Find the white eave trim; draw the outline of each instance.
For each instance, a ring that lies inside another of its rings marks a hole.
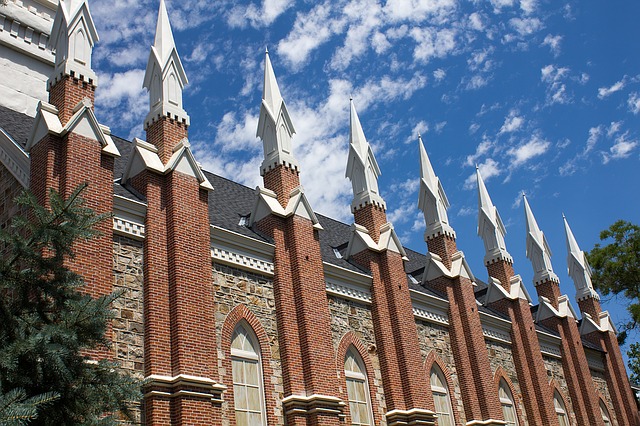
[[[4,129],[0,128],[0,161],[10,172],[24,188],[28,188],[30,177],[30,162],[29,155],[24,150]]]
[[[147,207],[144,203],[126,198],[119,195],[114,195],[113,206],[114,213],[113,220],[113,228],[114,234],[126,236],[136,240],[143,240],[145,236],[145,220]]]
[[[247,270],[262,275],[273,276],[274,270],[273,256],[275,248],[273,244],[266,243],[214,225],[210,225],[211,253],[212,258],[216,261],[234,267]]]

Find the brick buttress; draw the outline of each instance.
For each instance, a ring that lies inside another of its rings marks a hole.
[[[283,373],[284,389],[283,408],[287,426],[342,425],[344,404],[338,397],[338,380],[335,371],[335,355],[331,335],[330,313],[328,303],[318,233],[309,219],[294,214],[286,217],[279,217],[271,214],[258,222],[255,227],[274,240],[274,289],[278,335]],[[300,186],[298,171],[283,165],[279,165],[265,172],[264,177],[265,188],[275,192],[281,205],[286,208],[291,190]]]
[[[114,159],[112,155],[103,152],[101,142],[77,133],[73,130],[61,136],[50,133],[34,143],[30,151],[31,170],[30,187],[40,204],[50,206],[49,189],[54,189],[66,198],[83,183],[89,184],[81,195],[85,201],[84,206],[92,209],[98,214],[111,214],[113,210],[113,179]],[[113,290],[113,260],[105,260],[104,253],[111,253],[113,249],[113,227],[111,219],[100,221],[94,228],[100,233],[88,241],[77,241],[74,245],[75,257],[66,261],[67,266],[84,278],[85,286],[82,290],[95,297],[111,294]],[[96,87],[87,82],[68,76],[63,76],[50,89],[50,102],[58,111],[58,118],[64,128],[74,114],[75,107],[85,99],[89,100],[86,104],[92,106]],[[113,351],[106,348],[98,348],[85,353],[94,359],[113,358]],[[106,338],[111,341],[112,329],[108,328]]]
[[[371,271],[372,279],[371,293],[372,301],[371,309],[385,397],[388,411],[386,417],[388,425],[417,424],[435,424],[435,417],[431,411],[434,405],[429,385],[429,378],[425,374],[422,362],[418,336],[403,258],[399,253],[388,249],[380,252],[369,249],[351,255],[354,261]],[[376,244],[380,238],[380,228],[388,222],[384,209],[375,205],[367,204],[355,210],[354,214],[356,224],[364,226]]]
[[[145,221],[144,264],[145,374],[148,382],[144,390],[147,425],[208,425],[221,423],[221,391],[215,381],[218,377],[214,327],[214,304],[212,288],[212,270],[210,248],[210,229],[208,213],[208,191],[201,187],[197,178],[175,170],[163,174],[145,169],[128,182],[147,199],[147,211]],[[165,165],[175,146],[188,135],[185,123],[162,117],[147,128],[148,142],[158,148],[158,156]]]
[[[610,393],[612,402],[617,420],[620,426],[636,426],[640,425],[640,419],[636,402],[629,382],[624,363],[618,343],[616,334],[612,331],[595,331],[584,336],[589,341],[599,346],[604,353],[603,358],[606,374],[607,387]],[[596,323],[599,323],[599,318],[602,311],[599,300],[592,297],[577,301],[584,318],[585,313],[589,314]]]
[[[498,394],[498,388],[493,379],[475,295],[473,289],[473,283],[467,278],[459,276],[452,278],[443,276],[430,281],[424,282],[427,286],[445,295],[449,302],[448,316],[449,320],[449,335],[461,392],[464,409],[467,422],[475,421],[504,420]],[[451,268],[453,255],[458,253],[456,241],[453,237],[441,234],[427,239],[428,251],[441,257],[444,267]]]
[[[558,425],[558,418],[553,403],[553,391],[549,384],[537,334],[529,303],[526,299],[519,298],[513,299],[504,298],[490,304],[490,307],[509,316],[512,325],[511,330],[512,352],[529,424]],[[489,276],[499,280],[505,290],[510,293],[511,285],[520,285],[520,283],[511,284],[511,280],[515,275],[512,263],[503,259],[499,259],[487,264]]]
[[[553,316],[539,322],[544,326],[557,332],[562,340],[561,352],[563,369],[569,392],[574,413],[579,424],[591,424],[600,426],[604,424],[600,413],[599,400],[589,368],[581,337],[576,320],[570,316],[561,317]],[[547,298],[556,310],[559,306],[558,302],[561,297],[559,283],[548,279],[536,285],[537,296]]]

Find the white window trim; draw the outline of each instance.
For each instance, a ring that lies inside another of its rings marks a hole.
[[[445,396],[447,402],[448,414],[452,420],[451,424],[455,424],[455,418],[451,398],[451,394],[448,388],[443,387],[431,384],[431,389],[432,393],[436,393]],[[443,383],[447,383],[444,373],[441,368],[434,363],[430,371],[430,375],[433,374],[435,368],[435,374],[438,375]]]
[[[370,424],[375,426],[370,390],[368,381],[368,377],[366,374],[366,366],[364,365],[364,361],[357,350],[352,346],[346,353],[345,358],[345,362],[351,352],[353,355],[353,357],[357,364],[359,364],[361,370],[365,371],[365,374],[351,371],[344,369],[345,379],[352,379],[364,382],[364,388]],[[347,397],[349,403],[350,401],[349,396],[347,391]]]
[[[252,327],[245,321],[241,321],[235,327],[232,336],[239,327],[245,328],[247,338],[251,341],[254,348],[257,348],[257,352],[251,352],[230,347],[231,359],[233,363],[233,359],[240,360],[248,360],[257,362],[257,368],[260,384],[259,388],[260,398],[260,406],[262,417],[262,425],[265,426],[267,425],[264,376],[262,366],[262,361],[260,351],[260,346],[254,331]],[[231,372],[232,376],[232,384],[235,384],[233,377],[233,372]],[[235,414],[235,400],[233,409]]]
[[[499,387],[503,387],[507,396],[511,395],[511,399],[502,397],[499,398],[502,406],[510,406],[513,411],[514,415],[515,421],[516,426],[520,426],[520,421],[518,415],[512,391],[507,382],[502,378],[499,383]]]

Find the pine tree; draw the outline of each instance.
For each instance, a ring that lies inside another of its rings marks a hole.
[[[139,401],[139,384],[135,379],[119,370],[115,363],[103,360],[96,363],[83,355],[87,350],[109,345],[105,333],[112,314],[109,306],[118,295],[112,295],[95,299],[82,292],[83,278],[65,266],[65,260],[73,257],[74,242],[95,236],[93,225],[106,218],[85,207],[80,195],[86,185],[79,188],[65,200],[54,191],[50,192],[50,209],[40,206],[33,195],[25,191],[15,202],[27,208],[28,215],[15,217],[9,230],[0,233],[0,282],[0,424],[59,425],[115,425],[120,415],[128,416],[131,401]]]

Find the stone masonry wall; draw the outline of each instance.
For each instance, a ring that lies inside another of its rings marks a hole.
[[[232,386],[232,380],[231,371],[226,371],[224,359],[230,348],[222,349],[220,338],[223,326],[228,315],[237,305],[244,305],[257,317],[268,337],[269,341],[272,373],[270,377],[264,377],[265,395],[267,402],[267,415],[269,419],[269,424],[284,425],[282,402],[284,392],[277,331],[277,327],[272,279],[221,264],[213,263],[213,283],[212,287],[216,308],[215,324],[217,341],[220,382],[228,386]],[[234,407],[226,398],[222,408],[222,426],[229,426],[234,416]],[[270,420],[275,418],[275,424]],[[272,400],[276,404],[269,404]]]
[[[371,349],[376,347],[372,315],[370,307],[365,304],[332,296],[328,296],[331,315],[331,320],[332,334],[334,346],[337,349],[344,335],[349,332],[353,332],[365,347]],[[369,385],[374,391],[376,400],[372,401],[375,418],[380,419],[380,426],[386,426],[386,420],[384,416],[387,410],[385,399],[379,360],[376,350],[370,350],[365,354],[361,354],[363,357],[368,356],[373,368],[374,383],[369,383]],[[346,389],[340,391],[346,396]]]
[[[572,405],[571,397],[565,376],[561,360],[543,355],[543,359],[550,383],[552,381],[557,386],[563,397],[570,420],[570,424],[577,424],[576,417]]]
[[[120,297],[114,302],[113,307],[115,317],[112,323],[115,355],[122,368],[138,379],[143,379],[144,375],[143,329],[143,243],[117,234],[114,238],[114,291],[121,293]],[[140,407],[135,407],[133,411],[135,418],[134,424],[143,424]]]
[[[525,409],[523,403],[523,397],[518,380],[515,366],[510,346],[496,341],[486,340],[487,349],[489,354],[489,358],[493,374],[494,374],[500,366],[507,374],[512,383],[515,392],[513,396],[518,401],[514,401],[518,405],[520,418],[519,419],[521,424],[528,425]]]
[[[434,351],[437,356],[445,365],[451,375],[451,378],[454,384],[454,389],[449,390],[453,394],[452,405],[457,412],[460,420],[465,425],[466,420],[461,392],[459,385],[459,380],[455,364],[453,353],[451,349],[449,332],[446,326],[419,320],[417,320],[416,324],[418,332],[422,358],[424,362],[431,351]],[[424,379],[429,381],[429,376]]]
[[[612,403],[611,396],[608,389],[606,379],[603,372],[590,369],[591,374],[595,384],[596,390],[599,395],[604,401],[607,407],[613,425],[617,425],[616,415]]]

